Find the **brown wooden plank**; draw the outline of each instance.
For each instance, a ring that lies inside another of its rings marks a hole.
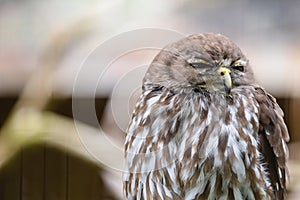
[[[57,149],[49,147],[46,148],[45,157],[45,200],[66,200],[67,194],[66,195],[67,189],[67,157],[66,153]]]
[[[69,156],[68,161],[68,165],[69,163],[68,172],[68,200],[77,200],[88,199],[92,199],[92,196],[91,189],[93,185],[92,178],[95,174],[95,168],[92,167],[88,164],[74,157]]]
[[[27,148],[23,150],[22,165],[22,200],[43,200],[44,198],[44,183],[45,179],[44,174],[45,170],[44,167],[45,157],[44,159],[45,153],[45,147],[44,145],[41,145],[37,146],[32,146]]]
[[[11,96],[5,97],[1,96],[0,99],[1,110],[0,115],[0,127],[2,127],[2,125],[6,122],[7,118],[11,111],[11,110],[18,99],[18,97],[16,96]]]
[[[103,170],[98,169],[96,172],[95,176],[93,176],[91,192],[92,192],[92,199],[95,200],[101,200],[105,199],[106,200],[116,200],[118,199],[114,193],[113,189],[109,188],[109,186],[105,184],[104,180],[102,178],[99,174],[102,174],[103,172]]]
[[[21,198],[21,154],[18,154],[9,162],[1,169],[0,174],[0,199],[3,200],[20,200]]]
[[[113,191],[105,185],[100,175],[103,172],[98,167],[87,162],[85,162],[75,157],[69,157],[68,161],[69,165],[68,170],[68,200],[81,200],[85,199],[92,200],[99,200],[108,199],[112,200],[117,199],[113,193]]]
[[[299,121],[300,117],[300,98],[295,98],[291,99],[289,115],[289,127],[291,139],[291,142],[299,142],[300,140],[300,125]]]

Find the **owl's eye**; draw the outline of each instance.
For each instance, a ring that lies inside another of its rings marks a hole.
[[[247,61],[240,60],[233,62],[232,67],[232,68],[239,71],[244,72],[246,63],[247,63]]]
[[[211,66],[211,62],[210,64],[208,61],[201,59],[194,59],[188,62],[191,67],[196,68],[203,68]]]
[[[242,72],[244,72],[244,66],[240,65],[236,65],[238,66],[233,66],[232,68]]]

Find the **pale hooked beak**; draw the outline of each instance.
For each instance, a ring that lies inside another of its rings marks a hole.
[[[228,70],[230,69],[224,67],[220,67],[218,71],[219,75],[220,75],[224,82],[224,85],[226,93],[229,94],[232,88],[231,72],[231,70]]]

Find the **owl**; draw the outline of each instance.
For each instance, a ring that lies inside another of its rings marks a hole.
[[[288,131],[283,119],[283,112],[274,98],[255,82],[253,73],[248,60],[238,47],[228,38],[219,34],[206,33],[192,35],[166,46],[154,59],[148,69],[143,80],[142,93],[133,112],[127,132],[125,144],[125,171],[123,175],[123,186],[126,199],[198,199],[209,200],[220,199],[239,200],[243,199],[252,200],[286,199],[286,182],[288,178],[287,165],[288,151],[286,143],[289,139]]]

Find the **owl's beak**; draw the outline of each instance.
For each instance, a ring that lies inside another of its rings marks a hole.
[[[232,86],[231,74],[231,70],[228,70],[230,69],[224,67],[220,67],[218,71],[218,72],[222,79],[223,80],[226,93],[229,94],[231,90]]]

